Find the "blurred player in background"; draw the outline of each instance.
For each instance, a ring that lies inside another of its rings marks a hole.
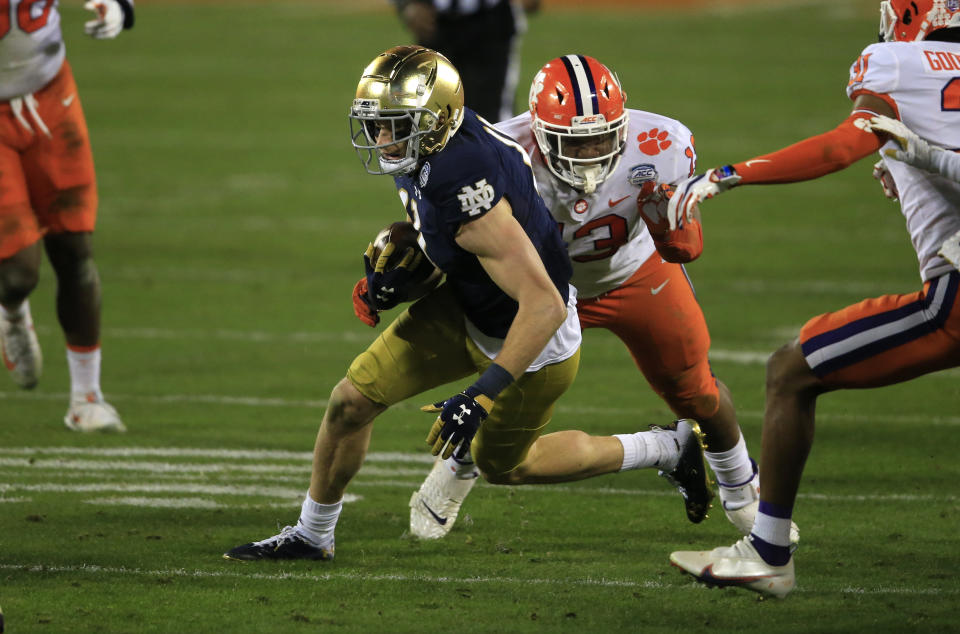
[[[332,393],[316,440],[311,484],[296,527],[286,527],[276,536],[236,547],[223,555],[229,559],[247,560],[304,558],[326,560],[334,556],[334,529],[341,512],[343,492],[364,461],[375,417],[392,405],[432,388],[479,374],[479,378],[463,391],[424,409],[438,414],[427,439],[435,455],[473,458],[486,480],[500,484],[548,483],[575,480],[620,470],[625,459],[623,441],[614,437],[594,437],[578,431],[565,431],[541,436],[557,400],[575,378],[579,359],[580,334],[569,258],[556,225],[536,191],[529,156],[515,141],[495,131],[463,104],[463,88],[457,71],[444,56],[423,47],[403,46],[384,51],[364,70],[350,114],[354,145],[369,174],[392,174],[406,212],[419,232],[424,254],[447,275],[443,285],[405,310],[352,364]],[[684,488],[706,491],[706,475],[697,425],[681,421],[676,428],[634,433],[645,453],[634,457],[632,468],[658,466]],[[357,286],[367,323],[376,323],[378,313],[406,300],[404,293],[411,269],[412,248],[397,268],[385,269],[389,245],[375,263],[365,256],[367,275]]]
[[[435,50],[447,57],[459,71],[465,88],[466,105],[488,121],[497,121],[512,116],[516,92],[520,62],[521,38],[526,29],[526,13],[536,11],[541,0],[394,0],[403,23],[410,30],[418,44]]]
[[[679,182],[693,173],[696,160],[692,132],[679,122],[657,114],[624,108],[626,96],[615,74],[593,57],[568,55],[552,60],[538,71],[530,88],[529,111],[496,125],[530,153],[539,192],[559,226],[573,263],[573,284],[577,289],[580,328],[607,328],[622,340],[649,384],[678,417],[697,420],[706,436],[706,458],[720,482],[720,495],[726,515],[745,535],[752,525],[758,499],[755,464],[751,462],[738,424],[729,390],[712,374],[708,358],[710,339],[705,321],[682,263],[694,260],[702,251],[701,228],[695,221],[676,231],[667,230],[666,202],[671,190],[666,184]],[[438,462],[411,501],[411,533],[425,539],[447,535],[473,480],[464,464],[451,457],[445,464]],[[628,456],[643,452],[630,437],[623,437]],[[692,514],[710,501],[689,499]]]
[[[27,299],[38,283],[42,244],[57,278],[56,312],[66,339],[71,385],[70,405],[65,418],[65,425],[73,431],[126,431],[115,409],[105,401],[100,386],[100,281],[92,253],[91,235],[94,229],[97,207],[97,191],[88,131],[70,65],[66,60],[57,0],[0,0],[0,339],[4,362],[16,383],[28,390],[36,385],[42,372],[42,357]],[[97,16],[85,24],[85,33],[97,39],[111,39],[134,24],[133,0],[92,0],[83,5]]]
[[[738,586],[783,598],[795,585],[795,572],[787,533],[805,461],[813,442],[817,396],[833,390],[877,387],[903,382],[928,373],[960,365],[960,303],[957,298],[960,273],[937,252],[960,228],[960,184],[884,155],[885,168],[892,177],[918,259],[923,288],[913,294],[880,296],[809,320],[796,339],[775,352],[767,366],[766,409],[762,440],[760,507],[751,534],[730,547],[698,552],[673,552],[671,562],[708,584]],[[854,101],[852,114],[834,130],[767,155],[714,169],[683,182],[670,202],[669,221],[678,227],[689,221],[693,204],[738,185],[803,181],[837,171],[885,147],[896,154],[895,131],[876,116],[884,116],[902,121],[922,138],[944,148],[960,148],[960,0],[889,0],[881,3],[881,43],[869,45],[852,66],[846,94]]]

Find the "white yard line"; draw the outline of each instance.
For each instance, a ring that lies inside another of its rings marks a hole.
[[[426,583],[448,585],[556,585],[560,584],[589,587],[620,587],[659,590],[705,592],[707,588],[687,582],[667,583],[656,581],[639,581],[623,579],[593,578],[521,578],[501,576],[491,577],[460,577],[399,574],[395,573],[369,574],[351,572],[338,568],[336,572],[324,574],[294,573],[272,573],[257,572],[254,565],[237,562],[237,567],[242,568],[238,572],[178,569],[147,569],[90,565],[74,566],[0,564],[0,570],[25,573],[54,574],[123,575],[162,578],[178,577],[199,579],[222,578],[256,581],[301,582],[319,582],[335,580],[390,583],[401,582]],[[831,591],[841,594],[876,595],[954,596],[960,593],[957,589],[881,586],[857,587],[847,586],[831,588],[816,587],[815,592]],[[804,593],[803,586],[795,588],[794,592]]]
[[[126,394],[110,392],[106,395],[110,401],[136,401],[144,403],[194,403],[250,407],[323,409],[327,404],[327,400],[312,400],[277,398],[244,397],[204,394],[172,394],[155,396]],[[891,415],[863,414],[833,414],[820,411],[817,416],[818,421],[830,421],[859,423],[918,424],[949,427],[960,426],[960,416]],[[637,410],[632,407],[614,407],[567,405],[560,404],[555,408],[557,412],[566,415],[581,415],[636,416]],[[65,393],[50,393],[21,391],[11,392],[0,391],[0,399],[59,401],[67,402],[69,395]],[[762,418],[764,412],[757,410],[739,410],[738,416],[744,418]],[[417,409],[413,406],[400,403],[394,409]],[[940,374],[945,377],[951,373],[960,376],[960,372],[953,370]]]

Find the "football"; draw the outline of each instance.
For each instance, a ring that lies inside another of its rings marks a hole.
[[[374,249],[371,261],[374,265],[385,247],[392,242],[395,247],[387,262],[386,270],[392,270],[399,264],[407,250],[412,248],[422,256],[419,263],[415,268],[410,283],[404,291],[406,297],[405,301],[416,301],[438,286],[443,276],[442,272],[426,257],[417,241],[419,234],[411,222],[395,222],[378,232],[373,244]]]

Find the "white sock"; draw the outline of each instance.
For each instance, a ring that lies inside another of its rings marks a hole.
[[[24,300],[17,308],[10,310],[0,304],[0,314],[10,321],[18,321],[29,314],[29,304],[28,300]]]
[[[313,545],[322,548],[330,548],[334,542],[334,530],[342,509],[342,500],[334,504],[321,504],[313,501],[308,492],[304,500],[297,526],[298,533]]]
[[[707,463],[715,473],[718,483],[727,487],[744,485],[753,479],[753,466],[747,451],[745,440],[741,434],[736,445],[731,449],[721,452],[704,452]]]
[[[94,350],[86,352],[79,352],[67,347],[67,357],[71,382],[71,393],[74,397],[81,396],[85,398],[89,394],[93,393],[97,399],[102,399],[102,394],[100,386],[101,353],[99,345]]]
[[[624,450],[624,458],[620,471],[653,467],[669,472],[676,467],[679,456],[679,445],[676,439],[676,432],[667,430],[656,432],[639,432],[632,434],[619,434],[614,436],[622,443]]]
[[[469,451],[464,458],[458,459],[452,455],[444,461],[444,466],[457,475],[457,479],[464,480],[469,480],[478,477],[479,473],[469,453]]]

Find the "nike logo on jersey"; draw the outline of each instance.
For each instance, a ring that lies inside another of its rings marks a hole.
[[[435,520],[441,525],[445,525],[448,521],[447,518],[443,518],[436,514],[422,499],[421,502],[424,507]]]
[[[751,167],[753,163],[769,163],[772,161],[765,159],[752,159],[754,160],[749,160],[745,162],[745,166],[747,167]]]
[[[71,105],[75,98],[75,94],[72,94],[62,100],[62,104],[64,107],[68,107]]]
[[[610,208],[614,207],[625,200],[631,196],[629,195],[623,197],[616,200],[610,199],[608,200],[609,206]]]
[[[669,283],[670,279],[669,278],[666,280],[660,285],[654,288],[651,288],[650,291],[652,295],[656,295]]]

